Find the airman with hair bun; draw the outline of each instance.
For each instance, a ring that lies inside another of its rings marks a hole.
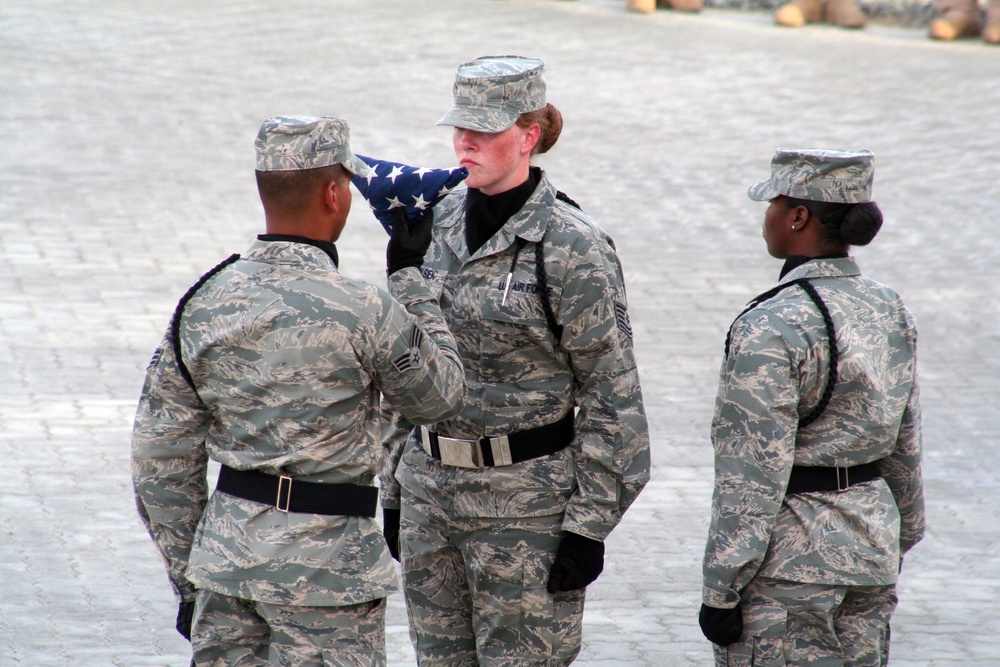
[[[454,103],[438,124],[452,127],[452,143],[459,166],[468,169],[467,188],[451,193],[434,208],[434,235],[422,268],[435,290],[466,364],[469,398],[465,411],[433,426],[417,428],[396,416],[385,440],[389,454],[380,480],[388,544],[398,544],[411,631],[420,665],[567,665],[580,651],[585,590],[604,569],[604,542],[649,478],[649,436],[636,366],[621,267],[609,236],[567,196],[558,191],[532,159],[553,149],[562,131],[562,115],[547,99],[542,60],[514,56],[481,57],[458,67],[454,82]]]
[[[715,457],[715,482],[708,539],[703,564],[703,596],[699,622],[706,637],[714,643],[717,667],[755,664],[834,664],[852,667],[888,664],[889,622],[896,605],[896,585],[903,556],[926,532],[922,481],[921,416],[916,361],[916,322],[896,292],[862,274],[849,249],[872,241],[882,226],[882,214],[872,197],[875,158],[869,151],[778,150],[771,161],[771,176],[748,189],[751,200],[769,202],[762,230],[769,254],[784,261],[778,285],[755,298],[733,323],[726,341],[711,433]]]

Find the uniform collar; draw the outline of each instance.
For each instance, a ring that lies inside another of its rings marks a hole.
[[[338,261],[336,249],[333,243],[320,241],[292,235],[262,234],[257,237],[243,258],[273,264],[293,266],[305,266],[320,270],[329,271],[337,268]]]
[[[466,240],[470,251],[478,250],[484,244],[514,215],[522,208],[536,189],[541,179],[541,170],[536,167],[531,167],[526,181],[520,185],[507,191],[493,195],[487,195],[476,189],[469,188],[465,203],[465,215],[466,219],[465,232]]]
[[[337,249],[334,243],[295,235],[277,234],[261,234],[257,236],[258,241],[269,243],[274,242],[280,242],[299,243],[311,245],[321,250],[329,256],[335,267],[339,267],[339,257]]]
[[[805,258],[804,262],[800,263],[783,274],[779,284],[786,283],[803,278],[842,277],[860,275],[861,271],[854,258],[847,256],[837,257]]]
[[[470,256],[466,245],[464,232],[465,222],[464,200],[467,193],[462,193],[460,202],[456,202],[459,208],[457,214],[443,217],[441,226],[444,240],[455,254],[464,261],[503,252],[514,243],[515,238],[521,238],[529,242],[538,242],[543,238],[556,202],[556,191],[542,170],[540,182],[521,209],[511,216],[504,225],[475,252]]]
[[[845,253],[841,254],[835,254],[812,257],[793,255],[787,257],[779,275],[779,279],[783,277],[792,270],[811,260],[825,259],[842,258],[849,256]]]

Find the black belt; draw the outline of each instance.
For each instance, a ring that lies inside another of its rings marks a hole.
[[[838,491],[846,489],[857,484],[869,482],[880,476],[875,462],[845,468],[837,467],[793,466],[786,494],[790,495],[809,492]]]
[[[281,511],[313,514],[375,517],[378,495],[377,487],[351,484],[334,484],[300,481],[287,476],[276,476],[253,470],[241,471],[222,465],[216,488],[217,490],[237,497],[272,506]]]
[[[502,436],[486,437],[475,440],[444,437],[422,427],[420,431],[421,441],[425,449],[430,455],[448,465],[472,468],[493,467],[513,464],[556,453],[570,444],[575,436],[574,422],[576,417],[571,409],[566,416],[554,423]]]

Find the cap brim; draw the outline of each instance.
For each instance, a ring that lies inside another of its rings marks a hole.
[[[750,187],[747,192],[749,199],[756,201],[768,201],[782,195],[774,186],[769,178]]]
[[[362,160],[352,153],[348,159],[341,163],[353,176],[367,178],[374,175],[372,170],[367,163]]]
[[[514,114],[498,110],[485,110],[454,106],[437,122],[437,125],[451,126],[463,129],[492,133],[501,132],[511,127],[519,119],[519,114]]]

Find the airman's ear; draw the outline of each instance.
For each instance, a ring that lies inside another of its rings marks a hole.
[[[530,154],[538,143],[540,139],[541,131],[540,124],[534,123],[526,129],[523,145],[522,143],[521,154]]]

